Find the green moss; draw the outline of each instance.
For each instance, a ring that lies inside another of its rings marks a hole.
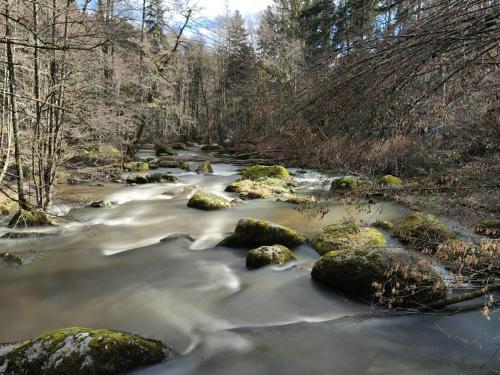
[[[492,218],[490,219],[485,219],[479,222],[475,228],[475,232],[478,234],[483,235],[494,238],[499,238],[500,236],[500,219]]]
[[[387,244],[386,243],[384,235],[374,228],[364,227],[359,227],[357,224],[350,222],[339,224],[333,224],[325,227],[321,230],[317,232],[311,237],[309,241],[312,247],[321,255],[323,255],[331,251],[335,251],[346,250],[350,251],[357,250],[362,250],[369,247],[384,246]]]
[[[417,211],[414,211],[403,218],[395,227],[393,232],[395,236],[408,243],[414,247],[420,249],[427,248],[435,250],[439,244],[451,239],[456,238],[456,235],[448,228],[449,227],[436,217],[432,215]]]
[[[213,168],[210,161],[205,161],[204,163],[200,164],[196,171],[199,174],[212,174],[213,172]]]
[[[190,167],[188,163],[184,160],[180,160],[172,159],[168,157],[162,157],[157,163],[158,167],[163,168],[177,168],[182,169],[188,171],[190,170]]]
[[[314,280],[333,289],[344,293],[351,297],[369,302],[381,303],[389,307],[408,306],[423,304],[446,297],[447,290],[443,280],[427,260],[418,257],[408,252],[397,253],[391,252],[386,249],[370,249],[366,251],[343,252],[345,253],[330,252],[322,256],[314,265],[311,274]]]
[[[0,201],[0,215],[8,215],[15,210],[16,206],[16,204],[15,202],[8,199],[4,199]]]
[[[11,253],[6,252],[2,252],[1,254],[0,252],[0,262],[2,262],[8,266],[21,266],[23,262],[22,261],[19,257]]]
[[[303,205],[308,204],[315,201],[310,197],[304,196],[292,195],[285,200],[285,202],[298,205]]]
[[[9,227],[33,227],[53,225],[54,223],[46,212],[42,211],[35,210],[31,211],[25,210],[19,210],[13,217],[9,223]]]
[[[148,163],[144,162],[129,162],[124,165],[124,169],[127,171],[132,172],[146,172],[149,170],[149,166]]]
[[[178,168],[182,169],[186,171],[190,171],[190,167],[188,162],[184,160],[179,160],[178,163]]]
[[[59,169],[56,173],[54,182],[58,185],[63,185],[68,183],[70,177],[70,173],[65,170]]]
[[[211,210],[217,210],[231,207],[232,206],[231,202],[219,196],[209,193],[201,191],[197,193],[192,196],[188,202],[188,207],[193,208],[210,211]]]
[[[242,173],[243,178],[252,180],[256,180],[260,178],[270,177],[275,178],[289,179],[290,175],[288,171],[285,167],[279,165],[269,166],[265,166],[255,165],[245,169]]]
[[[391,221],[383,220],[378,220],[372,224],[372,226],[390,231],[393,229],[394,225]]]
[[[158,183],[172,183],[177,181],[179,179],[175,176],[170,174],[151,174],[146,176],[140,175],[129,175],[126,181],[129,184],[136,184],[141,185],[139,184]]]
[[[381,185],[388,186],[398,186],[403,184],[402,180],[398,177],[390,175],[386,175],[382,177],[381,177],[379,182],[380,182]]]
[[[343,177],[337,178],[332,181],[331,187],[331,191],[345,191],[354,190],[368,183],[368,181],[356,177],[352,177],[347,176]]]
[[[262,246],[256,249],[249,251],[246,258],[246,267],[249,269],[254,269],[273,264],[279,265],[283,265],[286,263],[296,259],[291,251],[287,247],[280,245],[275,245],[271,246]]]
[[[289,247],[296,247],[305,241],[304,236],[298,232],[290,228],[262,220],[251,218],[245,218],[238,221],[234,234],[222,241],[220,245],[225,246],[245,247],[248,246],[261,246],[279,244]]]
[[[159,363],[173,356],[174,352],[170,347],[159,341],[146,339],[132,334],[102,329],[68,328],[47,333],[37,338],[21,343],[5,354],[0,357],[0,368],[4,369],[3,374],[8,375],[27,374],[50,375],[112,375],[131,371],[138,368]]]
[[[287,196],[291,194],[291,187],[295,186],[295,183],[292,179],[288,180],[277,178],[264,177],[256,180],[252,180],[243,178],[236,181],[226,187],[225,191],[239,193],[241,199],[262,199],[269,198],[273,196]]]

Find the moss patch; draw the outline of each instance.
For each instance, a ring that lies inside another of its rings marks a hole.
[[[280,165],[268,166],[254,165],[243,170],[242,175],[245,179],[255,180],[266,177],[287,179],[290,178],[290,174],[286,168]]]
[[[157,156],[168,155],[175,155],[176,152],[173,149],[173,148],[168,145],[158,143],[156,144],[155,145],[155,151]]]
[[[124,170],[131,172],[146,172],[149,170],[149,166],[148,163],[144,162],[129,162],[124,165]]]
[[[443,298],[447,292],[446,286],[440,276],[432,267],[426,259],[418,257],[408,252],[398,253],[390,252],[385,249],[371,249],[367,251],[357,251],[339,254],[335,252],[330,252],[321,257],[315,264],[311,273],[314,280],[354,298],[382,304],[389,307],[412,306],[429,302]]]
[[[172,183],[177,181],[179,179],[175,176],[170,174],[151,174],[146,176],[140,175],[129,175],[126,181],[129,184],[136,184],[161,183]]]
[[[237,225],[233,234],[220,243],[220,245],[225,246],[245,247],[248,246],[261,246],[278,244],[290,247],[294,247],[299,245],[305,241],[305,237],[298,232],[290,228],[262,220],[251,218],[245,218],[238,221]]]
[[[256,269],[268,265],[274,264],[279,265],[283,265],[286,263],[296,259],[291,251],[287,247],[280,245],[274,245],[272,246],[262,246],[256,249],[249,251],[246,258],[246,267],[249,269]]]
[[[54,223],[46,212],[42,211],[35,210],[31,211],[25,210],[19,210],[13,217],[9,223],[9,227],[13,228],[16,227],[33,227],[53,225]]]
[[[174,352],[170,347],[159,341],[146,339],[129,333],[101,329],[69,328],[46,333],[38,338],[26,341],[0,357],[0,367],[5,375],[31,374],[48,375],[91,375],[95,374],[104,375],[120,374],[142,367],[159,363],[173,356]]]
[[[391,221],[383,220],[378,220],[371,225],[374,227],[384,229],[390,231],[393,229],[394,225]]]
[[[435,250],[440,243],[456,238],[456,235],[448,228],[449,227],[436,217],[432,215],[417,211],[414,211],[407,215],[398,223],[394,229],[394,235],[417,249],[422,249],[427,248]]]
[[[368,181],[355,177],[344,176],[344,177],[337,178],[333,180],[331,186],[330,190],[338,192],[351,191],[368,184]]]
[[[323,255],[331,251],[338,251],[345,250],[349,251],[366,249],[367,247],[386,246],[386,243],[384,235],[376,229],[367,227],[361,227],[356,224],[351,222],[329,225],[314,234],[309,241],[312,247],[321,255]]]
[[[219,196],[206,192],[201,191],[197,193],[192,196],[188,202],[188,207],[193,208],[210,211],[211,210],[217,210],[231,207],[232,206],[231,202]]]
[[[386,175],[382,177],[381,177],[379,182],[380,182],[381,185],[386,186],[398,186],[403,184],[402,180],[398,177],[390,175]]]
[[[196,171],[199,174],[212,174],[213,172],[213,168],[210,161],[205,161],[205,162],[199,165]]]
[[[248,200],[251,199],[262,199],[269,198],[273,196],[277,196],[292,195],[292,188],[296,183],[292,180],[287,180],[279,178],[274,178],[264,177],[256,180],[244,179],[240,179],[234,182],[230,185],[226,187],[225,191],[239,193],[240,198]]]

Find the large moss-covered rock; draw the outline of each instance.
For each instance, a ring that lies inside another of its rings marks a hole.
[[[391,221],[385,220],[377,220],[371,225],[374,227],[379,228],[390,231],[393,229],[394,225]]]
[[[37,210],[19,210],[13,217],[9,223],[9,227],[33,227],[53,225],[54,223],[50,217],[46,212]]]
[[[343,176],[345,177],[336,178],[332,181],[330,190],[336,192],[342,192],[354,190],[368,184],[368,181],[355,177],[347,176]]]
[[[126,181],[129,184],[136,184],[141,185],[139,184],[158,183],[172,183],[177,181],[179,179],[175,176],[170,174],[152,174],[148,175],[129,175]]]
[[[222,197],[206,192],[201,191],[193,195],[188,202],[188,207],[193,208],[210,211],[211,210],[217,210],[231,207],[232,206],[231,202]]]
[[[296,247],[305,241],[305,237],[300,233],[290,228],[266,221],[252,218],[245,218],[239,220],[235,229],[235,232],[220,243],[223,246],[234,246],[238,247],[255,246],[261,246],[278,244],[290,247]]]
[[[321,257],[314,265],[311,274],[314,280],[354,298],[382,304],[391,307],[421,305],[445,297],[447,289],[441,277],[432,267],[428,260],[407,252],[398,253],[378,248],[365,251],[357,251],[346,253],[329,252]]]
[[[440,243],[456,238],[456,236],[452,230],[444,223],[436,217],[432,215],[417,211],[414,211],[403,218],[394,228],[394,235],[402,240],[419,249],[429,248],[430,249],[435,250]]]
[[[268,166],[254,165],[243,170],[242,174],[243,178],[252,180],[256,180],[262,178],[268,177],[275,178],[280,178],[289,179],[290,175],[287,169],[280,165]]]
[[[224,148],[223,147],[217,144],[206,144],[208,145],[204,145],[201,147],[201,151],[210,152],[216,151],[220,151]]]
[[[0,352],[0,373],[7,375],[26,375],[30,374],[45,375],[106,375],[121,374],[139,368],[159,363],[175,355],[173,349],[159,341],[142,338],[133,334],[102,329],[69,328],[51,332],[34,339],[4,347]]]
[[[157,166],[161,168],[177,168],[189,171],[190,169],[189,163],[184,160],[172,159],[168,157],[161,157],[157,163]]]
[[[124,165],[124,169],[127,171],[132,172],[146,172],[149,170],[149,166],[147,162],[129,162]]]
[[[253,250],[249,251],[246,257],[246,267],[249,269],[256,269],[264,266],[273,264],[278,265],[283,265],[286,263],[296,259],[291,251],[287,247],[280,245],[274,245],[272,246],[262,246]]]
[[[474,231],[478,234],[494,238],[499,238],[500,236],[500,219],[496,218],[492,218],[490,219],[485,219],[479,222],[475,228]]]
[[[212,174],[213,172],[213,168],[210,161],[205,161],[205,162],[199,165],[196,171],[199,174]]]
[[[243,178],[236,181],[226,187],[225,191],[238,193],[241,199],[263,199],[275,196],[288,196],[292,195],[292,188],[297,185],[293,180],[289,179],[267,177],[266,177],[255,180],[247,179]]]
[[[351,222],[328,225],[313,235],[309,240],[312,247],[321,255],[323,255],[331,251],[349,251],[366,249],[370,247],[385,246],[386,242],[383,234],[374,228],[367,227],[363,227]]]
[[[386,186],[398,186],[403,184],[402,180],[398,177],[390,175],[386,175],[382,177],[381,177],[379,182],[380,182],[381,185]]]

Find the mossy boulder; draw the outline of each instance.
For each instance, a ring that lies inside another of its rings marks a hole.
[[[96,201],[92,202],[87,206],[90,208],[108,208],[106,209],[112,208],[117,204],[116,202],[108,200],[102,200],[100,201]]]
[[[230,192],[238,193],[241,199],[249,200],[252,199],[262,199],[269,198],[273,196],[288,196],[292,194],[292,188],[297,184],[291,179],[286,179],[269,177],[265,177],[254,180],[242,178],[237,180],[225,188],[225,191]]]
[[[199,165],[196,171],[199,174],[212,174],[213,172],[213,168],[210,161],[205,161],[205,162]]]
[[[330,190],[336,192],[342,192],[355,190],[363,186],[368,184],[368,181],[360,178],[348,176],[343,177],[335,178],[331,184]]]
[[[159,341],[146,339],[133,334],[102,329],[68,328],[47,333],[37,338],[6,346],[0,353],[0,369],[2,374],[9,375],[29,374],[46,375],[109,375],[120,374],[162,362],[174,356],[173,349]]]
[[[6,252],[2,252],[1,254],[0,252],[0,263],[2,263],[6,265],[7,266],[21,266],[23,262],[22,263],[22,259],[15,255],[11,253]]]
[[[12,218],[8,226],[12,228],[17,227],[32,227],[47,226],[55,224],[50,217],[46,212],[39,210],[19,210]]]
[[[147,162],[129,162],[124,165],[124,170],[128,171],[129,172],[146,172],[149,170],[149,166]]]
[[[295,247],[301,244],[305,241],[305,237],[300,233],[290,228],[266,221],[252,218],[246,218],[238,220],[234,233],[221,242],[220,245],[224,246],[245,247],[254,247],[278,244],[290,247]]]
[[[148,175],[129,175],[126,181],[129,184],[139,184],[137,185],[152,183],[172,183],[177,181],[179,179],[175,176],[170,174],[152,174]]]
[[[448,226],[435,216],[418,211],[414,211],[402,218],[402,219],[395,227],[393,232],[394,236],[418,249],[423,249],[425,248],[435,250],[440,243],[457,238],[455,234]]]
[[[475,228],[474,231],[478,234],[494,238],[499,238],[500,236],[500,219],[496,218],[492,218],[490,219],[485,219],[479,222]]]
[[[249,269],[256,269],[264,266],[273,264],[278,265],[283,265],[286,263],[296,259],[291,251],[287,247],[280,245],[275,245],[271,246],[263,246],[249,251],[246,257],[246,267]]]
[[[394,225],[391,221],[385,220],[377,220],[371,225],[374,227],[379,228],[390,231],[393,229]]]
[[[180,160],[172,159],[167,157],[163,157],[157,162],[158,167],[163,168],[175,168],[182,169],[187,171],[191,170],[190,169],[189,163],[188,163],[184,160]]]
[[[193,195],[188,202],[188,207],[193,208],[210,211],[211,210],[217,210],[231,207],[232,206],[231,202],[222,197],[206,192],[201,191]]]
[[[314,202],[314,200],[312,197],[306,196],[293,195],[288,197],[284,200],[287,203],[289,203],[297,205],[305,205]]]
[[[382,177],[381,177],[379,181],[381,185],[386,186],[399,186],[403,184],[403,181],[398,177],[391,175],[386,175]]]
[[[168,155],[175,155],[176,152],[173,149],[173,148],[168,145],[158,143],[156,144],[155,145],[155,151],[157,156]]]
[[[309,239],[311,245],[321,256],[331,251],[342,251],[349,252],[355,250],[362,250],[370,247],[385,246],[386,243],[384,235],[376,229],[368,227],[362,227],[352,222],[328,225],[317,232]]]
[[[175,143],[172,147],[172,149],[177,150],[185,150],[189,147],[188,146],[186,143],[182,142],[177,142],[179,143]]]
[[[314,280],[337,291],[342,292],[351,297],[369,302],[382,304],[392,308],[401,306],[405,307],[419,305],[438,300],[446,296],[447,289],[441,277],[432,267],[428,260],[407,252],[392,252],[387,249],[378,248],[339,254],[335,252],[330,252],[324,255],[314,264],[311,274]]]
[[[255,165],[244,169],[241,176],[245,179],[255,180],[268,177],[273,178],[282,178],[286,179],[290,178],[290,174],[286,168],[280,165],[268,166]]]

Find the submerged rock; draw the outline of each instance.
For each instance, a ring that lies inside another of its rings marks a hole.
[[[201,191],[193,195],[188,202],[188,207],[193,208],[204,210],[217,210],[231,207],[232,206],[231,202],[222,197],[206,192]]]
[[[179,179],[175,176],[170,174],[152,174],[144,176],[140,175],[131,175],[126,179],[127,184],[136,184],[161,183],[172,183],[177,181]]]
[[[343,177],[337,178],[332,181],[330,190],[333,191],[341,191],[339,192],[355,190],[360,187],[365,185],[368,184],[368,181],[356,177],[352,177],[347,176]]]
[[[305,196],[293,195],[283,200],[287,203],[289,203],[299,205],[305,205],[311,203],[315,201],[313,198],[314,197]]]
[[[149,166],[147,162],[129,162],[124,165],[124,169],[127,171],[132,172],[146,172],[149,170]]]
[[[101,200],[103,201],[96,201],[92,202],[87,206],[90,208],[110,208],[114,207],[117,203],[113,201],[105,200]]]
[[[305,237],[298,232],[290,228],[262,220],[251,218],[245,218],[239,220],[235,229],[235,232],[220,243],[221,246],[234,246],[238,247],[253,246],[261,246],[278,244],[290,247],[296,247],[305,241]]]
[[[386,186],[398,186],[403,184],[402,180],[398,177],[390,175],[386,175],[382,177],[381,177],[379,182],[380,182],[381,185]]]
[[[199,174],[211,174],[213,173],[213,169],[210,161],[205,161],[204,163],[200,164],[196,171],[198,175]]]
[[[311,274],[314,280],[333,289],[344,293],[351,297],[381,304],[391,307],[421,305],[445,297],[447,292],[445,284],[440,276],[432,267],[428,260],[407,252],[391,252],[387,249],[370,249],[366,251],[357,251],[340,254],[336,252],[330,252],[324,255],[314,264]]]
[[[448,228],[448,226],[436,217],[432,215],[417,211],[414,211],[403,218],[395,227],[393,232],[396,237],[419,249],[427,248],[435,250],[440,243],[457,238],[453,231]]]
[[[11,253],[6,252],[2,252],[1,254],[0,252],[0,262],[1,262],[8,266],[21,266],[23,262],[22,263],[22,259],[15,255]]]
[[[38,210],[19,210],[13,217],[9,223],[9,227],[13,228],[16,227],[33,227],[54,225],[54,223],[50,217],[46,212]]]
[[[142,338],[133,334],[102,329],[68,328],[47,333],[37,338],[9,346],[0,351],[0,373],[7,375],[31,374],[44,375],[88,375],[92,374],[107,375],[121,374],[142,367],[156,364],[168,359],[174,355],[173,349],[159,341]]]
[[[243,178],[252,180],[256,180],[262,178],[268,177],[275,178],[282,178],[286,179],[290,178],[290,174],[286,168],[280,165],[268,166],[255,165],[244,169],[242,173]]]
[[[362,250],[370,247],[385,246],[386,243],[384,235],[376,229],[368,227],[363,227],[351,222],[328,225],[313,235],[309,240],[312,247],[321,255],[323,255],[331,251],[350,252],[354,250]]]
[[[280,245],[275,245],[271,246],[262,246],[258,248],[252,250],[248,252],[246,259],[246,267],[249,269],[256,269],[268,265],[274,264],[279,265],[283,265],[286,263],[296,259],[291,251],[287,247]]]
[[[493,238],[499,238],[500,236],[500,219],[493,218],[491,219],[485,219],[479,222],[475,229],[474,228],[475,233]]]

